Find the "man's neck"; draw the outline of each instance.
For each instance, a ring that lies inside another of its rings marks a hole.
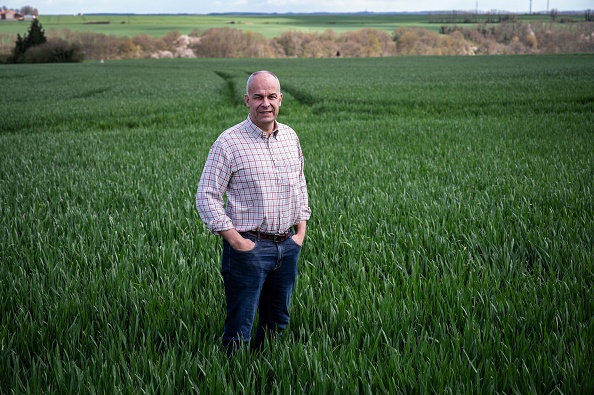
[[[267,138],[278,128],[276,120],[274,122],[265,124],[259,124],[255,122],[254,121],[250,115],[250,119],[252,123],[262,130],[265,134]]]

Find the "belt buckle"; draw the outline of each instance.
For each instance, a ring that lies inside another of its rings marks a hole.
[[[273,242],[278,243],[284,241],[288,239],[288,232],[284,232],[284,234],[274,234],[273,237]]]

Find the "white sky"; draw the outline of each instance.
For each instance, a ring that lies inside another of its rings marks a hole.
[[[380,12],[422,11],[439,10],[475,10],[484,11],[496,10],[523,13],[529,11],[531,2],[533,12],[545,11],[555,8],[561,11],[594,9],[594,0],[479,0],[454,0],[203,0],[197,1],[177,0],[40,0],[20,1],[18,5],[12,0],[5,0],[0,3],[10,8],[18,8],[29,4],[39,10],[40,14],[114,13],[134,13],[138,14],[179,13],[200,14],[234,12],[263,12],[267,13],[306,12],[357,12],[361,11]]]

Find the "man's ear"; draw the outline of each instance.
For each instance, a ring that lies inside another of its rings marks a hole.
[[[246,94],[244,94],[244,102],[247,108],[248,106],[249,108],[249,96]]]

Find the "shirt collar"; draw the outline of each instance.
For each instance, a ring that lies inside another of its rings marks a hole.
[[[246,122],[246,128],[251,135],[256,138],[266,138],[266,133],[259,128],[258,126],[253,123],[248,115]],[[272,134],[271,132],[271,136],[277,137],[279,130],[279,126],[277,121],[275,119],[274,124],[274,128]]]

